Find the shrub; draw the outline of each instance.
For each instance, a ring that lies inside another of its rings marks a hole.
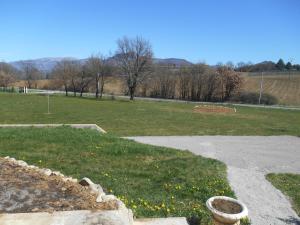
[[[241,95],[236,96],[231,99],[232,101],[237,102],[249,104],[258,104],[259,100],[259,93],[251,92],[243,92],[239,94]],[[261,104],[268,105],[274,105],[278,103],[278,99],[274,96],[266,93],[263,93],[261,99]]]

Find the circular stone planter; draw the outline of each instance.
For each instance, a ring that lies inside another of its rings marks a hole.
[[[240,223],[240,219],[244,218],[248,216],[248,210],[246,206],[241,202],[235,199],[229,197],[223,196],[215,196],[207,200],[206,205],[213,215],[213,221],[215,225],[239,225]]]

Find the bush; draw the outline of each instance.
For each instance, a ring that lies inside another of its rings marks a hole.
[[[0,92],[16,92],[16,88],[14,87],[0,87]]]
[[[251,92],[243,92],[238,96],[236,96],[231,99],[232,101],[237,102],[249,104],[258,104],[259,102],[259,93]],[[262,94],[261,100],[261,104],[268,105],[274,105],[278,103],[278,100],[275,96],[265,93],[266,94]]]

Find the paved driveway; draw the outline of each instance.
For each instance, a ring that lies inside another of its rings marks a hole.
[[[220,160],[226,163],[228,167],[228,178],[230,183],[238,198],[248,206],[251,220],[253,225],[273,225],[300,224],[300,219],[292,209],[290,203],[284,195],[270,184],[265,178],[265,174],[272,172],[285,172],[300,173],[300,138],[289,136],[193,136],[176,136],[152,137],[128,137],[142,143],[175,148],[185,150],[187,149],[196,154]]]

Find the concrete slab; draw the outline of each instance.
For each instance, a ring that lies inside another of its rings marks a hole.
[[[133,225],[188,225],[187,221],[185,217],[172,217],[168,218],[156,218],[142,219],[138,219],[134,220],[134,221]]]
[[[28,213],[6,214],[0,214],[0,224],[3,225],[133,225],[132,215],[130,211],[124,210],[97,211],[94,212],[86,210],[82,210],[80,211],[65,211],[49,213]]]
[[[0,128],[26,128],[30,127],[41,128],[54,127],[69,126],[73,128],[81,128],[94,129],[101,133],[106,133],[106,131],[97,125],[95,124],[0,124]]]

